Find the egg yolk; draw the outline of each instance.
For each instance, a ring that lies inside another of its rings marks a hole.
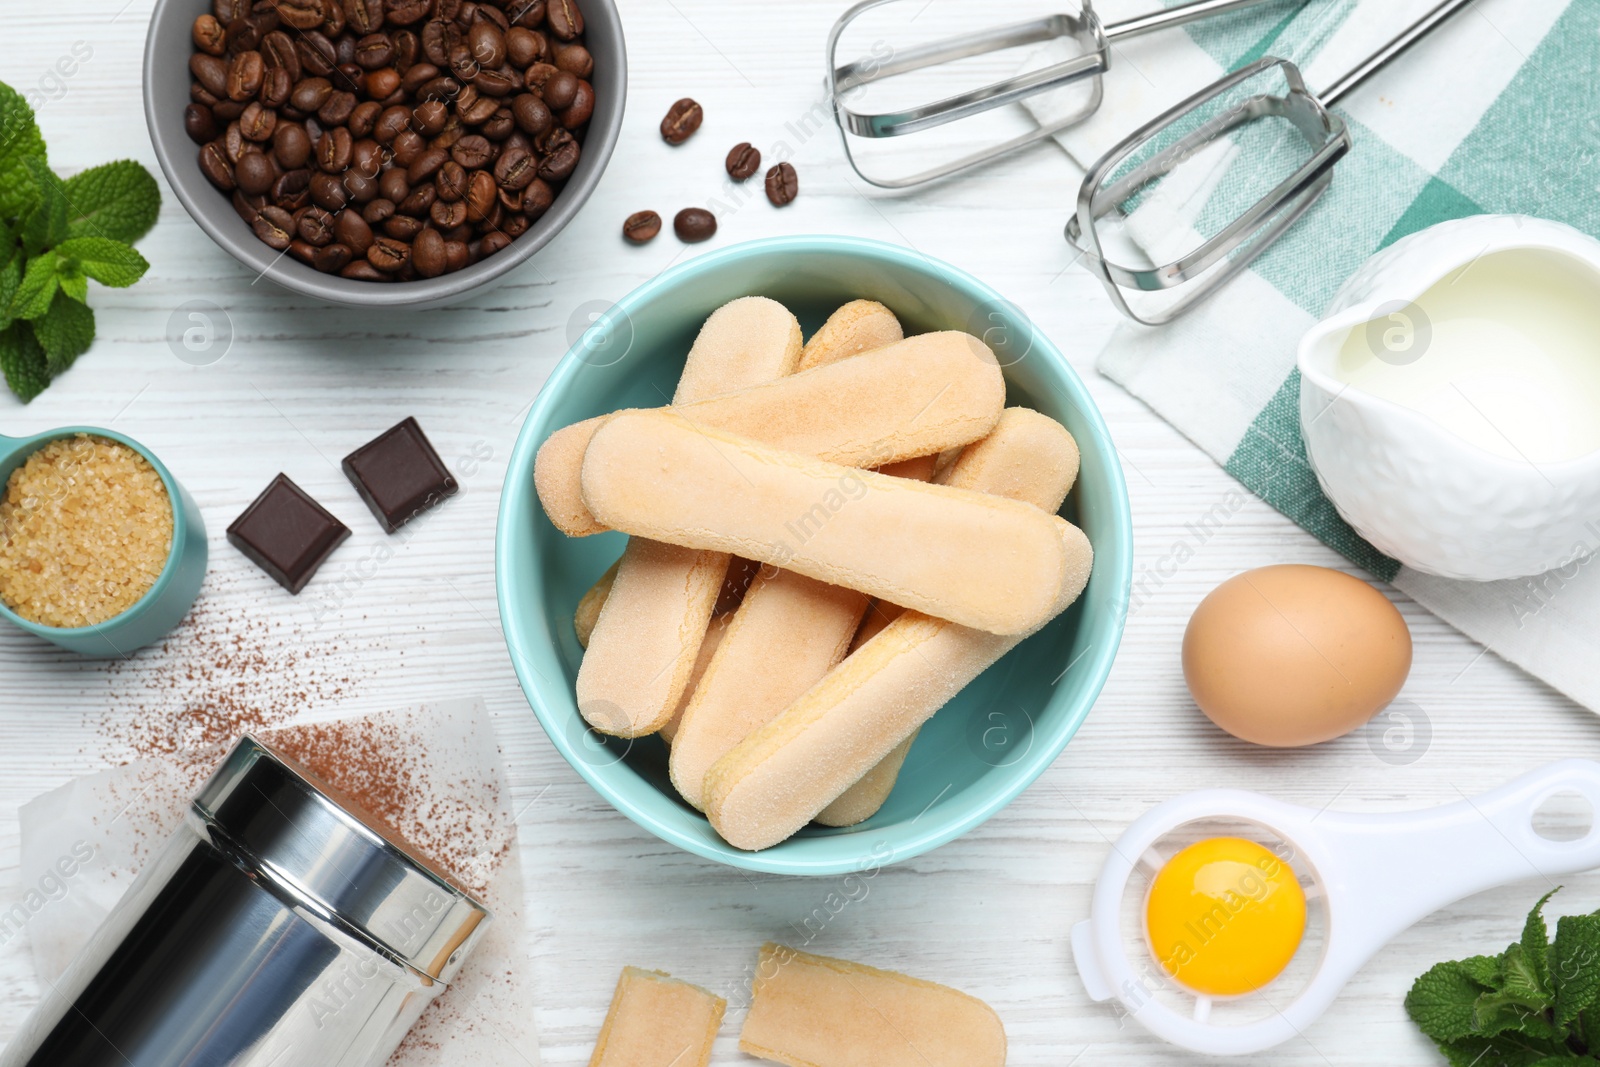
[[[1306,922],[1306,898],[1289,865],[1260,844],[1239,838],[1225,837],[1204,840],[1182,850],[1164,865],[1152,882],[1146,902],[1146,933],[1149,946],[1166,973],[1193,992],[1214,996],[1232,996],[1251,992],[1268,984],[1287,966],[1301,942]]]

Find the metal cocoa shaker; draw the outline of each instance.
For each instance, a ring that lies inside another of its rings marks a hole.
[[[246,736],[195,798],[182,826],[145,869],[0,1057],[0,1067],[382,1067],[431,1000],[442,993],[488,924],[486,908],[386,838],[261,744]]]

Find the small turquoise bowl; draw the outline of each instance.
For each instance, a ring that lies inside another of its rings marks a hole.
[[[0,437],[0,494],[12,472],[23,464],[30,455],[51,441],[84,433],[120,442],[142,455],[160,475],[174,509],[173,538],[168,560],[153,586],[141,599],[113,618],[97,625],[69,628],[50,627],[24,619],[0,601],[0,616],[34,635],[81,655],[98,658],[124,657],[162,638],[183,619],[197,598],[206,570],[208,550],[204,521],[195,502],[160,460],[142,445],[124,435],[104,428],[80,426],[59,428],[25,438]]]
[[[497,588],[504,630],[515,669],[537,717],[559,752],[610,804],[651,833],[694,854],[748,870],[798,875],[838,875],[908,859],[959,837],[1002,809],[1053,762],[1081,724],[1104,684],[1120,640],[1130,588],[1132,539],[1128,499],[1116,450],[1088,391],[1058,351],[1016,308],[982,283],[951,266],[901,247],[844,236],[761,239],[694,258],[640,286],[599,318],[558,365],[529,413],[509,466],[497,528]],[[809,335],[838,306],[857,297],[882,301],[900,317],[908,334],[956,328],[984,337],[1004,365],[1009,404],[1034,407],[1068,426],[1082,450],[1082,472],[1062,514],[1083,528],[1095,549],[1094,575],[1079,602],[970,685],[925,725],[885,806],[872,818],[847,830],[812,826],[771,849],[747,853],[724,843],[701,814],[679,800],[668,779],[666,746],[656,736],[629,742],[591,733],[577,711],[573,688],[582,655],[572,618],[581,595],[621,553],[625,538],[615,532],[574,540],[559,533],[543,514],[533,486],[534,453],[554,429],[620,408],[660,406],[671,395],[692,342],[708,314],[731,299],[752,294],[770,296],[793,310]]]

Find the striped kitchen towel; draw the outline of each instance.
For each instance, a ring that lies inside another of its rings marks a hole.
[[[1296,345],[1343,283],[1368,257],[1403,236],[1440,221],[1480,213],[1519,213],[1553,219],[1600,237],[1600,0],[1479,0],[1341,102],[1339,110],[1351,128],[1355,148],[1337,167],[1332,187],[1295,227],[1227,288],[1175,323],[1155,330],[1130,324],[1118,328],[1098,366],[1197,443],[1251,490],[1364,569],[1394,585],[1484,645],[1590,708],[1600,707],[1600,515],[1586,543],[1574,544],[1567,566],[1535,578],[1488,583],[1460,582],[1418,573],[1379,553],[1344,524],[1318,487],[1299,429]],[[1190,27],[1133,40],[1115,48],[1101,112],[1057,138],[1080,165],[1089,164],[1126,133],[1227,71],[1267,54],[1294,60],[1313,90],[1330,83],[1437,0],[1312,0],[1268,4]],[[1109,21],[1145,8],[1142,0],[1109,0],[1096,6]],[[1028,105],[1041,121],[1072,101],[1042,97]],[[1130,235],[1140,241],[1140,206],[1129,223]],[[1155,228],[1142,241],[1155,251]],[[1030,64],[1050,61],[1044,50]]]

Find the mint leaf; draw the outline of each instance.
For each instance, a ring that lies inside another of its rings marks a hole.
[[[1540,898],[1527,917],[1520,942],[1523,956],[1527,961],[1539,988],[1548,993],[1552,992],[1547,961],[1549,940],[1547,927],[1542,915],[1542,908],[1560,887],[1558,886]]]
[[[48,309],[58,286],[56,270],[59,260],[56,252],[50,251],[29,261],[19,286],[11,302],[9,313],[15,319],[32,319],[43,315]]]
[[[32,158],[24,162],[39,191],[39,199],[36,207],[24,220],[21,235],[23,250],[31,257],[67,239],[67,200],[61,182],[43,162]]]
[[[1502,956],[1502,982],[1498,993],[1509,1002],[1518,1002],[1540,1011],[1553,1004],[1553,994],[1549,987],[1546,960],[1547,946],[1541,945],[1536,953],[1529,953],[1521,942],[1510,945]],[[1540,931],[1544,929],[1542,918],[1537,918],[1537,924]],[[1536,920],[1530,914],[1530,925]]]
[[[26,404],[46,388],[49,382],[49,376],[46,357],[27,324],[19,322],[0,332],[0,367],[10,388]]]
[[[62,265],[57,270],[58,281],[61,291],[79,302],[87,302],[88,278],[79,270]]]
[[[45,314],[33,322],[33,330],[46,354],[48,367],[52,375],[60,374],[71,366],[78,356],[88,349],[95,336],[95,321],[93,311],[86,305],[58,290]]]
[[[1600,1005],[1600,915],[1562,916],[1557,922],[1557,931],[1549,955],[1549,972],[1556,991],[1554,1021],[1565,1028],[1582,1013]]]
[[[1475,1004],[1486,989],[1461,962],[1450,961],[1436,965],[1417,979],[1405,998],[1404,1005],[1409,1015],[1425,1035],[1440,1043],[1453,1041],[1479,1033]]]
[[[160,194],[156,181],[147,169],[133,160],[120,160],[89,169],[70,178],[64,183],[68,209],[68,230],[71,237],[99,236],[131,244],[147,233],[156,220],[160,204]]]
[[[38,190],[27,164],[30,158],[42,162],[47,159],[45,145],[31,109],[22,96],[6,84],[0,82],[0,221],[21,218],[37,203]]]
[[[55,250],[63,260],[70,261],[65,270],[75,269],[107,286],[121,288],[134,284],[147,270],[149,265],[142,255],[125,243],[102,237],[74,237],[61,243]]]
[[[13,248],[13,253],[0,269],[0,331],[10,326],[13,317],[10,313],[10,307],[22,280],[24,260],[19,251]]]
[[[1553,1063],[1568,1067],[1574,1067],[1582,1061],[1568,1053],[1565,1049],[1514,1035],[1502,1035],[1491,1037],[1470,1037],[1439,1046],[1451,1067],[1545,1067]]]

